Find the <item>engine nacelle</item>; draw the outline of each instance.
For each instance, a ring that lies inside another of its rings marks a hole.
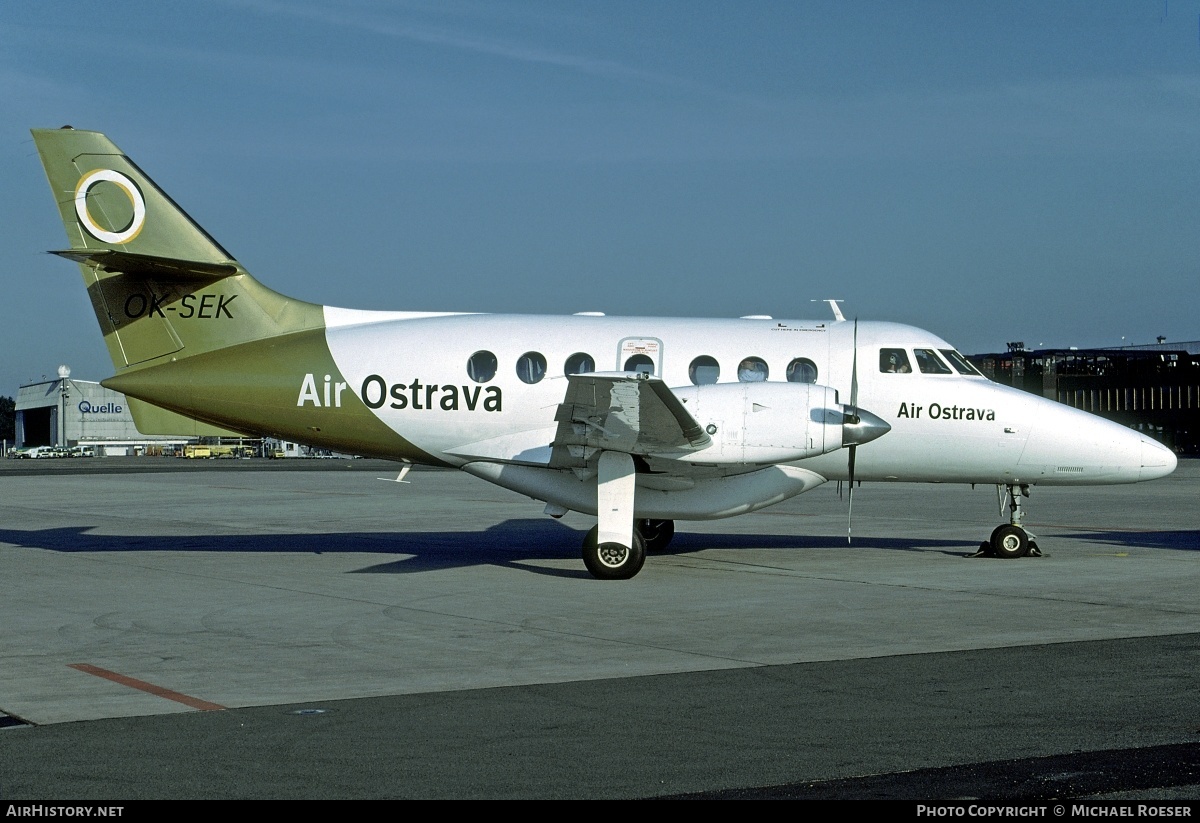
[[[689,462],[719,465],[742,465],[786,462],[815,456],[839,449],[843,446],[843,425],[846,416],[835,389],[812,384],[757,382],[753,383],[724,383],[672,389],[692,416],[710,436],[713,444],[700,451],[668,456]]]

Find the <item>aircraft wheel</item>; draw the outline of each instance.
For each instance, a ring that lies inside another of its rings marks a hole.
[[[664,550],[670,543],[673,538],[675,529],[673,520],[642,519],[636,522],[636,527],[644,539],[648,553]]]
[[[1004,558],[1020,558],[1029,553],[1029,539],[1027,534],[1021,527],[1010,525],[1004,525],[997,528],[992,534],[991,543],[992,550],[997,557]]]
[[[633,547],[626,547],[616,542],[608,542],[598,545],[598,526],[588,531],[583,543],[583,560],[590,573],[598,579],[606,580],[629,579],[636,575],[641,569],[644,563],[646,554],[646,542],[637,528],[633,530]]]

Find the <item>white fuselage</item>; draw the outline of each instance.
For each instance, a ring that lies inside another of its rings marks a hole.
[[[568,360],[586,354],[585,372],[633,371],[640,361],[682,397],[693,391],[697,363],[701,380],[737,384],[741,367],[751,358],[765,365],[766,381],[786,383],[789,375],[835,389],[842,404],[851,402],[853,373],[857,374],[857,405],[891,424],[890,433],[857,449],[857,480],[1062,485],[1129,483],[1164,476],[1176,467],[1173,453],[1151,439],[1115,423],[952,367],[950,344],[929,332],[905,325],[880,322],[828,322],[767,319],[698,319],[580,316],[386,314],[326,308],[328,347],[347,385],[340,391],[357,393],[391,429],[437,460],[471,470],[461,446],[482,442],[523,444],[545,442],[553,435],[555,413],[564,396]],[[844,448],[788,463],[828,481],[849,478]],[[707,419],[701,404],[695,419],[723,443],[740,437],[741,427],[726,419]],[[917,350],[937,352],[943,373],[923,373],[917,367]],[[760,471],[773,463],[751,461],[714,472],[724,476]],[[503,483],[499,469],[473,472],[546,500],[527,482]],[[889,372],[881,361],[894,350],[903,351],[909,371]],[[494,374],[477,373],[480,362],[493,364]]]

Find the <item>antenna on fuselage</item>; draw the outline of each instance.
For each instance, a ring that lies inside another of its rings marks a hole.
[[[405,479],[406,476],[412,468],[412,462],[406,459],[402,459],[402,467],[398,475],[395,479],[389,478],[377,478],[378,480],[382,480],[388,482],[403,483],[407,484],[411,482]]]
[[[843,314],[838,304],[844,301],[840,299],[830,299],[818,300],[814,299],[809,302],[825,302],[829,304],[836,322],[845,322],[846,319]]]

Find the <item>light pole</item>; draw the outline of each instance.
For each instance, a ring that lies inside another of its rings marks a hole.
[[[69,396],[67,382],[71,371],[70,367],[64,364],[59,366],[58,373],[60,380],[61,412],[60,410],[60,427],[61,433],[58,444],[60,448],[67,448],[66,437],[66,430],[67,432],[65,413],[66,406]]]

